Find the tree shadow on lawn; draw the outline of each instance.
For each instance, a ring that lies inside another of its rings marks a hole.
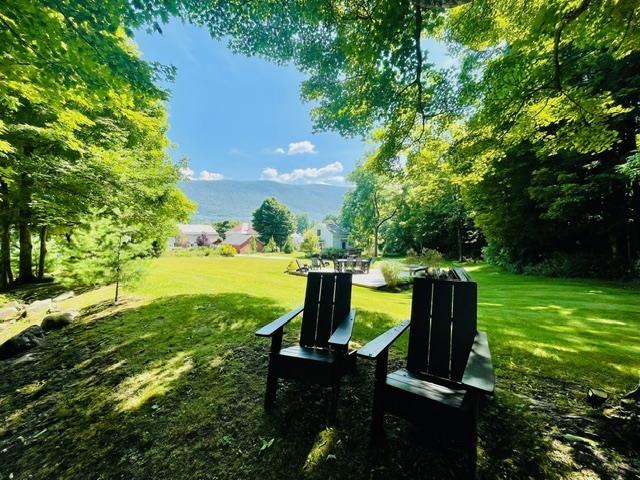
[[[368,447],[374,365],[361,361],[357,374],[343,382],[337,426],[329,428],[326,422],[326,391],[296,383],[281,382],[275,412],[267,415],[262,407],[268,357],[268,342],[254,337],[255,329],[282,314],[283,308],[269,299],[240,294],[171,296],[137,307],[106,303],[85,311],[77,324],[48,335],[45,345],[30,355],[0,364],[0,419],[0,470],[2,477],[43,479],[126,478],[208,479],[387,478],[464,478],[464,451],[446,435],[450,425],[420,431],[402,420],[386,416],[386,443],[381,447]],[[482,469],[493,478],[553,478],[548,449],[535,425],[526,422],[497,397],[481,421]],[[360,311],[360,342],[394,324],[389,316]],[[299,324],[293,324],[285,338],[286,343],[296,342]],[[391,367],[399,367],[405,362],[394,358]]]

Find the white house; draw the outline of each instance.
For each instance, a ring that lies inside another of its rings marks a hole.
[[[219,243],[221,239],[219,234],[211,225],[201,224],[178,224],[178,235],[168,239],[168,244],[169,248],[181,247],[185,248],[195,246],[210,246]]]
[[[321,223],[316,226],[316,233],[320,241],[321,249],[335,248],[338,249],[346,249],[350,247],[348,240],[348,232],[334,223]]]
[[[291,239],[294,247],[295,249],[299,249],[301,244],[302,244],[303,239],[303,235],[299,233],[296,232],[291,235]]]

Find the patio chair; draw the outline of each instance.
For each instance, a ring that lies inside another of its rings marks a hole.
[[[330,419],[334,420],[337,412],[338,398],[341,378],[355,367],[356,352],[348,348],[355,320],[356,311],[350,307],[351,303],[352,275],[345,273],[309,272],[304,305],[296,308],[256,331],[256,335],[271,338],[271,345],[265,397],[265,408],[270,409],[275,401],[278,382],[279,378],[299,380],[324,386],[331,386]],[[301,313],[303,313],[299,345],[281,348],[284,326]]]
[[[309,271],[309,266],[310,265],[301,263],[297,258],[295,261],[298,267],[297,271],[306,273],[307,272]]]
[[[322,267],[322,263],[319,257],[312,257],[311,260],[311,270],[320,270]]]
[[[414,278],[411,318],[394,327],[368,343],[358,351],[358,356],[377,360],[372,419],[372,433],[374,437],[382,432],[384,415],[387,412],[421,423],[446,422],[443,428],[450,431],[461,430],[469,447],[469,463],[475,477],[477,457],[477,418],[479,401],[484,395],[493,393],[495,380],[486,333],[476,331],[477,315],[477,286],[463,269],[455,269],[459,280],[448,280],[420,277]],[[387,374],[388,348],[408,327],[410,331],[406,368]],[[459,424],[452,422],[456,416]]]
[[[370,271],[371,264],[373,259],[371,256],[370,258],[362,260],[363,273],[368,274]]]
[[[353,268],[353,272],[356,273],[364,273],[363,260],[363,259],[359,257],[354,260]]]
[[[333,258],[334,270],[336,272],[341,272],[343,271],[344,263],[338,258]]]

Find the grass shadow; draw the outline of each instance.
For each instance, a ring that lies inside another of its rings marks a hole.
[[[360,362],[357,374],[343,382],[337,426],[329,428],[326,422],[326,391],[292,382],[282,382],[274,413],[266,414],[262,407],[269,348],[268,342],[254,336],[255,329],[282,314],[285,309],[271,299],[237,293],[164,297],[143,305],[102,303],[85,310],[75,325],[49,334],[45,344],[27,361],[0,362],[0,419],[0,471],[14,473],[14,478],[57,479],[90,478],[219,479],[260,478],[265,480],[311,478],[357,479],[398,478],[462,478],[463,450],[435,431],[416,430],[405,421],[388,416],[385,421],[387,441],[384,449],[370,450],[369,433],[374,364]],[[556,466],[541,432],[544,426],[527,420],[526,411],[497,401],[481,419],[482,467],[488,478],[550,478]],[[354,340],[360,344],[396,322],[389,316],[360,310]],[[394,349],[390,368],[401,367],[406,338]],[[299,323],[292,323],[284,340],[290,344],[297,340]]]

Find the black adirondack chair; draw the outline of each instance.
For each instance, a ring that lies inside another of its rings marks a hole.
[[[312,383],[332,387],[330,407],[330,418],[335,420],[341,378],[353,368],[356,358],[355,351],[349,352],[348,346],[352,335],[356,311],[350,307],[351,301],[352,277],[351,273],[321,272],[308,272],[305,303],[256,331],[256,336],[271,337],[271,346],[265,398],[265,408],[270,408],[275,402],[278,378],[301,380]],[[303,313],[299,345],[281,348],[284,326],[302,312]]]
[[[468,442],[470,467],[475,477],[477,458],[477,426],[478,404],[483,394],[493,394],[495,380],[486,333],[477,331],[477,286],[463,269],[456,269],[457,281],[415,277],[414,282],[411,313],[411,319],[403,322],[368,343],[358,351],[358,356],[377,360],[372,421],[372,433],[374,437],[382,433],[384,413],[389,412],[416,422],[432,424],[443,419],[450,425],[456,425]],[[406,367],[392,373],[387,372],[388,350],[391,344],[410,327],[408,354]],[[457,421],[449,423],[448,418]]]

